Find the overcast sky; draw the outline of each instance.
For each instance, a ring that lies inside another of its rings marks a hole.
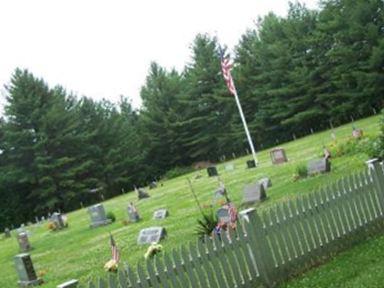
[[[99,100],[103,98],[117,102],[121,94],[131,98],[135,108],[140,106],[139,89],[144,83],[151,60],[167,68],[174,67],[180,71],[190,59],[190,46],[197,33],[207,33],[218,36],[221,43],[233,48],[247,28],[254,28],[254,22],[258,17],[272,11],[279,15],[287,15],[288,0],[239,0],[235,1],[221,0],[140,0],[134,1],[119,0],[0,0],[0,87],[9,82],[11,74],[16,67],[26,68],[52,85],[60,84],[70,91]],[[301,0],[310,8],[317,8],[317,0]]]

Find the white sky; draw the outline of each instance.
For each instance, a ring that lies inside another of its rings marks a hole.
[[[144,83],[151,61],[156,61],[162,66],[168,68],[174,67],[180,71],[189,60],[190,54],[190,46],[197,33],[217,34],[221,43],[233,48],[247,28],[253,28],[256,18],[272,11],[279,15],[287,15],[288,0],[240,0],[236,1],[220,0],[139,0],[133,1],[123,0],[0,0],[0,86],[8,83],[12,72],[17,67],[29,69],[35,76],[41,77],[52,86],[58,84],[64,86],[67,90],[99,100],[104,98],[117,103],[121,94],[131,98],[135,107],[139,107],[141,102],[139,95],[140,88]],[[301,0],[310,8],[317,8],[317,0]]]

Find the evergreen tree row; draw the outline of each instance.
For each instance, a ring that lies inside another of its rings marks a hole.
[[[6,88],[7,100],[4,117],[0,122],[0,228],[23,222],[56,210],[69,211],[116,195],[149,182],[178,166],[189,166],[198,161],[216,161],[223,156],[244,153],[247,143],[234,99],[227,90],[220,71],[219,44],[217,39],[208,35],[197,35],[192,46],[190,61],[182,71],[168,70],[155,63],[151,64],[146,81],[141,91],[142,107],[136,111],[124,96],[118,104],[102,101],[98,102],[85,97],[79,98],[59,86],[51,88],[41,79],[36,78],[28,71],[17,69]],[[233,75],[256,148],[261,149],[297,136],[308,134],[310,130],[320,130],[371,114],[383,107],[384,71],[384,2],[380,0],[329,0],[320,2],[320,10],[312,11],[298,3],[290,5],[287,17],[278,17],[272,13],[258,20],[256,25],[244,33],[235,49]]]

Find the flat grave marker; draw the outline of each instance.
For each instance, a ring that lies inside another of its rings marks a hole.
[[[331,172],[331,165],[330,161],[326,158],[320,158],[322,159],[317,159],[309,161],[307,166],[308,172],[309,175],[313,175],[319,173]]]
[[[14,262],[17,273],[19,278],[18,283],[20,287],[26,287],[38,285],[42,284],[43,281],[37,277],[32,261],[29,254],[25,253],[21,254],[19,254],[14,257]]]
[[[273,164],[280,164],[288,161],[285,151],[283,148],[274,148],[276,149],[272,149],[270,152],[271,159]]]
[[[229,163],[231,164],[226,164],[225,166],[225,170],[229,172],[235,170],[235,167],[233,163]]]
[[[252,204],[256,202],[264,200],[266,197],[266,193],[264,187],[264,185],[258,182],[251,184],[247,185],[244,187],[243,198],[242,204]]]
[[[93,228],[110,224],[111,222],[111,220],[106,217],[106,212],[105,214],[104,206],[101,204],[97,204],[88,208],[88,212],[89,212],[91,218],[91,222],[90,227]]]
[[[165,228],[161,227],[150,227],[141,230],[138,237],[137,242],[140,245],[146,244],[150,244],[155,242],[157,243],[166,236],[166,232]]]
[[[165,219],[168,215],[168,210],[166,209],[159,209],[155,211],[153,215],[153,219],[160,220]]]

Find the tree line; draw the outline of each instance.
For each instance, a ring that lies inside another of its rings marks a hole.
[[[234,99],[227,90],[220,71],[219,44],[217,38],[204,34],[196,35],[191,50],[191,59],[182,71],[168,70],[154,62],[150,66],[146,80],[141,90],[142,108],[135,110],[126,96],[116,104],[106,101],[96,101],[86,97],[78,97],[59,86],[51,87],[27,70],[17,69],[6,86],[6,102],[4,116],[0,122],[0,228],[21,223],[56,210],[68,211],[99,201],[101,196],[109,198],[138,186],[144,185],[175,167],[185,167],[204,160],[217,161],[223,156],[244,153],[247,143]],[[307,134],[312,130],[320,130],[369,115],[383,107],[384,73],[384,2],[380,0],[321,0],[319,10],[310,10],[299,3],[291,4],[286,18],[271,13],[259,20],[243,34],[234,50],[234,62],[233,75],[256,148],[266,148],[280,142]]]

